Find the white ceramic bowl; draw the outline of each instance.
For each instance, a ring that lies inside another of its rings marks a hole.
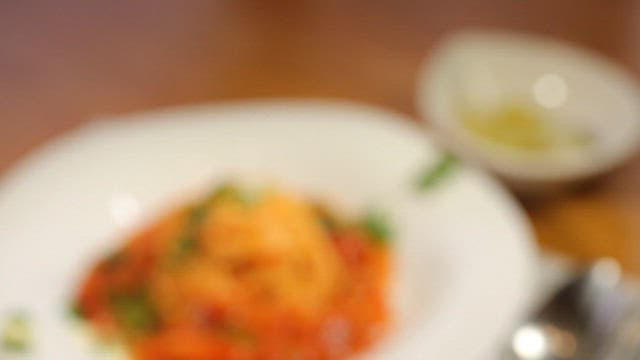
[[[449,36],[432,53],[432,57],[426,60],[418,80],[417,107],[422,117],[434,126],[458,155],[487,167],[517,186],[535,190],[553,185],[563,185],[599,175],[619,165],[636,152],[640,139],[640,91],[632,76],[615,64],[599,55],[566,43],[538,36],[496,31],[466,31]],[[457,107],[461,99],[478,107],[489,107],[501,102],[506,103],[510,101],[527,102],[545,112],[556,125],[580,129],[592,139],[588,144],[541,154],[511,149],[473,133],[462,124]]]

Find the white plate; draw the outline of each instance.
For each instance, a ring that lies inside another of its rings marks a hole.
[[[337,205],[356,211],[372,206],[385,208],[395,224],[396,285],[392,298],[397,314],[397,331],[365,357],[388,359],[478,359],[494,347],[521,313],[530,288],[534,253],[528,224],[514,201],[496,182],[476,170],[460,166],[430,192],[418,193],[413,185],[420,170],[437,159],[438,152],[422,131],[401,115],[359,105],[305,101],[273,101],[184,108],[91,123],[40,149],[7,175],[0,187],[0,315],[14,309],[24,309],[32,316],[36,342],[32,354],[34,359],[96,359],[73,335],[65,308],[86,267],[107,249],[117,247],[119,237],[180,201],[191,191],[233,176],[267,178],[303,192],[332,199]]]

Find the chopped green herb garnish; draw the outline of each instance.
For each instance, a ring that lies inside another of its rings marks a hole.
[[[435,164],[427,168],[419,177],[417,185],[418,190],[422,191],[431,188],[439,183],[455,166],[458,160],[455,156],[449,153],[444,153],[441,157]]]
[[[388,220],[386,216],[379,212],[371,212],[364,216],[362,221],[362,225],[368,232],[372,238],[377,243],[384,244],[388,243],[392,235],[392,230]]]
[[[137,334],[152,331],[157,328],[159,321],[157,312],[145,291],[139,291],[134,293],[120,294],[116,294],[111,297],[110,302],[118,323],[127,331]]]
[[[237,198],[240,191],[236,186],[229,183],[224,183],[215,189],[210,197],[212,201],[218,200],[224,198]]]
[[[11,352],[25,352],[29,350],[32,342],[32,333],[28,317],[23,313],[15,313],[8,318],[2,332],[1,342],[4,349]]]
[[[204,203],[197,206],[192,209],[189,215],[189,220],[188,218],[189,224],[191,226],[200,224],[204,219],[207,213],[209,208],[209,204],[208,203]]]
[[[226,198],[227,199],[232,199],[241,203],[248,206],[256,204],[260,199],[260,192],[256,191],[240,190],[237,186],[227,183],[225,183],[217,188],[213,193],[209,200],[214,201]]]
[[[325,229],[330,232],[334,232],[336,230],[340,227],[340,221],[334,216],[325,208],[321,205],[315,205],[314,210],[318,220]]]
[[[71,316],[76,319],[84,319],[86,316],[82,307],[79,302],[75,302],[70,305],[68,312]]]
[[[115,251],[104,260],[103,266],[107,267],[109,269],[113,269],[125,263],[127,259],[127,255],[125,252],[121,251]]]
[[[231,199],[238,201],[244,205],[252,205],[259,201],[261,193],[257,192],[240,191],[236,186],[228,183],[224,183],[218,187],[201,203],[192,208],[188,217],[187,222],[183,231],[176,243],[172,256],[173,260],[181,261],[198,249],[198,243],[199,231],[202,223],[206,217],[214,202],[224,199]]]
[[[189,234],[184,236],[178,240],[175,250],[173,255],[176,260],[181,260],[185,258],[192,253],[197,247],[197,240],[193,234]]]
[[[207,202],[194,207],[191,211],[188,217],[187,222],[183,231],[176,243],[176,245],[172,255],[173,260],[181,261],[194,252],[198,246],[198,233],[201,223],[205,218],[210,206],[211,205]]]

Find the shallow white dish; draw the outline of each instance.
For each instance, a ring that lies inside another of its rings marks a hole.
[[[428,137],[401,115],[366,106],[339,103],[304,101],[276,101],[268,102],[241,102],[224,105],[182,108],[93,122],[41,148],[9,173],[0,186],[0,317],[13,309],[25,309],[31,316],[36,340],[29,359],[91,359],[101,357],[75,338],[67,313],[68,302],[87,266],[107,249],[116,247],[118,238],[181,200],[191,191],[236,175],[274,179],[285,186],[328,198],[347,208],[382,207],[390,214],[398,233],[393,248],[397,257],[393,298],[397,315],[397,331],[365,357],[369,358],[470,360],[484,357],[496,346],[523,311],[532,281],[534,251],[531,233],[522,212],[505,190],[482,173],[461,165],[432,190],[419,194],[413,185],[418,172],[439,156]]]
[[[453,151],[494,171],[516,185],[535,186],[563,185],[601,174],[619,165],[635,153],[640,143],[640,88],[632,75],[616,64],[602,56],[568,43],[535,35],[493,30],[467,30],[447,36],[429,55],[418,78],[416,105],[421,116],[446,138]],[[461,102],[470,103],[476,111],[512,102],[523,103],[542,112],[559,128],[578,130],[592,140],[587,144],[543,154],[527,153],[505,147],[475,134],[462,124],[459,113]]]

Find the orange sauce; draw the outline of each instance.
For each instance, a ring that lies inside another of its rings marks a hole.
[[[140,360],[281,359],[343,359],[366,349],[383,336],[389,325],[389,311],[386,299],[389,273],[389,249],[384,234],[372,232],[363,221],[347,222],[293,195],[270,190],[251,200],[234,186],[224,186],[199,203],[176,211],[130,239],[118,251],[96,263],[81,285],[77,299],[77,310],[102,336],[121,340],[126,344],[134,358]]]

